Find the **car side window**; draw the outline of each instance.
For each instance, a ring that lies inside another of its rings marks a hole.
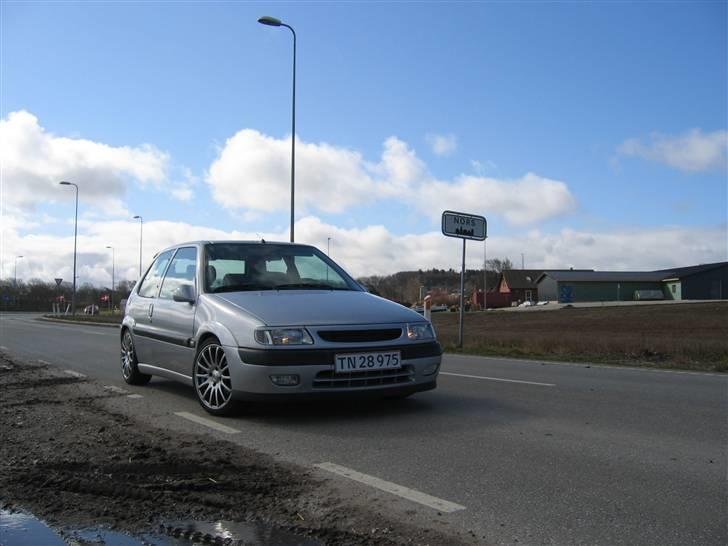
[[[178,249],[165,275],[159,295],[159,299],[172,299],[174,291],[180,286],[186,284],[195,287],[197,256],[197,249],[194,247],[184,247]]]
[[[151,298],[155,297],[159,288],[165,270],[172,256],[173,251],[169,250],[159,255],[155,260],[152,266],[143,280],[138,291],[138,295],[142,297]]]

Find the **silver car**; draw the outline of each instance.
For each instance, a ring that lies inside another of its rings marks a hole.
[[[127,384],[146,384],[153,374],[191,384],[203,409],[218,416],[233,413],[245,401],[315,397],[369,395],[398,398],[435,388],[442,352],[430,322],[410,309],[368,293],[341,268],[315,247],[293,243],[203,241],[176,245],[159,253],[128,299],[121,329],[121,369]]]

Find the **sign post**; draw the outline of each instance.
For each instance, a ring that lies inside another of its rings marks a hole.
[[[463,239],[462,264],[460,286],[460,305],[458,347],[462,349],[463,343],[464,309],[464,283],[465,269],[466,239],[484,241],[487,236],[487,222],[484,217],[465,213],[450,211],[444,211],[442,215],[442,233],[446,236]]]

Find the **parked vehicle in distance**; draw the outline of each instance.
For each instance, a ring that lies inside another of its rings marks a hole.
[[[401,398],[436,387],[442,351],[430,322],[410,309],[367,292],[340,267],[314,247],[302,244],[234,241],[211,242],[203,241],[181,244],[161,251],[128,298],[121,330],[121,365],[123,377],[128,384],[146,384],[153,374],[191,384],[202,407],[211,414],[222,415],[233,413],[245,401],[360,395]]]

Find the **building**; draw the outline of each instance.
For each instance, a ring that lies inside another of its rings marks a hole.
[[[662,271],[668,276],[663,280],[667,299],[686,300],[715,299],[728,299],[728,262],[720,262]]]
[[[538,288],[536,281],[544,271],[540,270],[521,269],[519,270],[505,270],[501,272],[497,285],[496,292],[510,295],[510,300],[515,302],[522,301],[538,301]]]
[[[728,299],[728,262],[717,263],[648,272],[612,271],[544,271],[536,281],[540,300],[555,300],[561,303],[607,301],[660,300],[664,299],[685,300],[718,299]]]
[[[593,270],[558,270],[512,269],[501,271],[495,291],[496,293],[492,299],[493,303],[499,302],[499,305],[493,305],[489,302],[488,307],[495,306],[508,306],[513,302],[517,303],[525,301],[530,301],[534,302],[546,299],[556,299],[539,297],[539,286],[537,283],[538,279],[546,272],[593,272]],[[489,293],[487,298],[491,298],[491,293]],[[509,302],[504,305],[504,301]]]

